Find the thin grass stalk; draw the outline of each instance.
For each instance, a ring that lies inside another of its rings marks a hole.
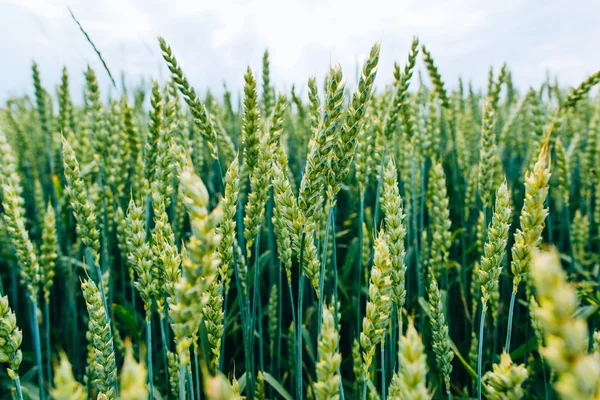
[[[305,279],[303,271],[304,256],[305,232],[303,232],[301,237],[300,246],[299,269],[298,303],[297,306],[296,337],[296,384],[297,400],[303,400],[302,375],[302,319],[303,297]]]
[[[18,377],[17,376],[15,380],[14,378],[14,382],[17,393],[17,399],[19,400],[23,400],[22,387],[21,389],[20,378]]]
[[[412,208],[411,212],[412,216],[412,222],[413,227],[414,239],[415,270],[417,275],[418,297],[423,299],[424,295],[424,288],[422,280],[419,256],[419,237],[418,233],[417,210],[417,202],[415,194],[411,192]],[[414,189],[416,186],[416,170],[415,159],[413,155],[411,162],[411,187]],[[424,316],[421,312],[420,319],[420,323],[421,331],[423,330],[424,322]]]
[[[332,263],[334,274],[333,280],[334,316],[334,322],[337,327],[339,323],[338,318],[338,309],[339,305],[338,298],[338,280],[337,261],[337,257],[335,219],[335,211],[331,215],[332,220],[331,224],[332,234]],[[340,379],[340,399],[345,400],[344,388],[342,379]],[[338,368],[338,373],[341,377],[341,368]],[[333,208],[335,209],[335,205]]]
[[[324,292],[324,288],[325,272],[327,260],[327,254],[329,233],[333,211],[333,206],[331,206],[328,213],[327,218],[325,230],[325,235],[323,244],[320,275],[319,278],[319,291],[320,295],[318,301],[318,312],[317,331],[319,335],[321,331],[323,315],[323,303],[325,295]]]
[[[385,339],[381,344],[381,380],[382,400],[386,400],[386,375],[385,373],[386,369],[385,364],[386,366],[385,357]]]
[[[165,325],[163,321],[163,314],[159,312],[159,325],[160,329],[163,352],[164,359],[165,383],[168,388],[169,382],[169,374],[168,361],[167,350],[169,346],[169,342],[167,341],[165,329]]]
[[[44,319],[46,354],[46,364],[48,380],[49,382],[53,382],[52,376],[51,357],[51,353],[50,326],[50,319],[49,302],[44,300]]]
[[[187,371],[186,375],[188,379],[188,383],[190,395],[191,400],[192,399],[196,399],[194,387],[194,383],[192,379],[192,375],[191,366],[190,366]]]
[[[186,394],[185,390],[186,376],[187,372],[185,366],[183,362],[180,362],[179,371],[179,400],[186,400]]]
[[[276,378],[279,378],[279,374],[281,365],[281,340],[282,332],[283,302],[281,297],[283,292],[282,283],[281,262],[279,262],[277,270],[278,274],[277,292],[280,298],[278,302],[277,320],[278,321],[275,344],[275,351],[277,355],[275,362],[273,373]]]
[[[37,317],[37,300],[30,297],[30,304],[31,312],[30,310],[31,325],[34,343],[35,354],[38,371],[38,381],[40,400],[45,400],[44,380],[43,373],[42,352],[41,347],[40,336],[40,332]]]
[[[402,310],[398,310],[397,313],[398,323],[397,321],[398,331],[398,338],[401,338],[403,334],[403,323]],[[398,358],[398,371],[400,371],[402,366],[401,363],[401,359],[400,354],[396,353],[396,354]]]
[[[242,327],[248,326],[249,322],[249,318],[246,309],[247,301],[245,301],[243,294],[242,286],[239,274],[238,266],[237,251],[233,252],[234,261],[233,265],[236,284],[238,302],[240,309],[240,317],[242,321]],[[242,329],[243,342],[244,346],[244,353],[245,367],[248,374],[252,369],[250,353],[251,354],[250,340],[248,334],[248,329]],[[246,393],[249,400],[253,400],[254,396],[254,393],[251,380],[248,380],[247,389]],[[243,237],[242,233],[241,237]]]
[[[363,224],[364,216],[364,193],[360,192],[359,195],[359,204],[358,227],[358,248],[359,254],[356,258],[356,264],[357,262],[355,280],[358,288],[357,293],[356,313],[357,311],[357,328],[356,332],[359,333],[361,332],[361,326],[362,318],[361,307],[362,281],[362,274],[363,276],[362,267],[362,257],[360,251],[362,245],[364,232],[362,228]]]
[[[363,378],[364,382],[362,384],[362,391],[363,389],[362,396],[362,400],[367,400],[367,391],[369,378],[367,373],[365,373]]]
[[[254,248],[254,282],[253,289],[252,310],[252,314],[250,318],[250,323],[248,327],[250,331],[250,348],[254,350],[254,330],[257,323],[257,308],[260,301],[259,291],[259,261],[260,239],[260,229],[255,239]],[[256,384],[256,365],[254,356],[256,352],[252,351],[252,371],[250,377],[253,383],[254,388]],[[259,340],[259,360],[262,360],[263,356],[262,351],[262,337]],[[259,319],[258,324],[260,325],[262,321]],[[261,364],[261,370],[263,370],[262,363]]]
[[[146,341],[147,363],[148,379],[149,391],[150,399],[154,399],[154,389],[153,376],[152,353],[152,333],[151,314],[149,311],[146,316]]]
[[[263,326],[262,322],[263,320],[262,307],[262,303],[259,299],[257,306],[257,321],[256,321],[258,328],[258,334],[259,342],[258,340],[259,352],[259,367],[260,371],[264,371],[264,351],[263,330]],[[260,293],[259,298],[260,300]]]
[[[200,367],[199,360],[199,354],[198,356],[199,351],[197,341],[195,341],[194,344],[194,359],[193,359],[195,364],[194,373],[194,379],[196,387],[196,391],[197,391],[199,398],[201,395],[200,381],[199,372]],[[221,359],[220,362],[221,364]]]
[[[426,164],[427,160],[421,163],[421,190],[419,198],[420,198],[419,219],[419,232],[424,232],[424,216],[426,204],[425,203],[426,181],[426,171],[428,171]]]
[[[478,394],[478,400],[482,400],[482,380],[481,382],[482,374],[482,358],[483,346],[484,336],[483,338],[484,330],[484,326],[486,309],[486,305],[483,303],[481,315],[479,335],[478,352],[477,376]]]
[[[73,322],[70,326],[72,327],[71,346],[71,354],[74,361],[74,370],[79,371],[77,360],[79,360],[79,347],[76,342],[79,335],[78,312],[77,303],[76,305],[75,289],[78,283],[76,274],[73,273],[73,269],[71,263],[71,257],[69,257],[69,261],[67,262],[68,280],[67,296],[68,298],[68,313],[71,317]],[[68,316],[65,320],[68,321]]]

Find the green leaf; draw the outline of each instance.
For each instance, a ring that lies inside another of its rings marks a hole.
[[[244,373],[238,380],[238,384],[240,389],[240,393],[243,393],[246,387],[247,381],[246,376],[246,372],[244,372]]]
[[[293,400],[293,398],[283,387],[274,377],[267,372],[263,371],[263,374],[265,382],[269,383],[273,389],[275,389],[282,398],[286,400]]]

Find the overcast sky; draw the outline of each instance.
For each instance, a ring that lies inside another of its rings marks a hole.
[[[79,99],[84,69],[88,63],[96,69],[104,90],[108,89],[107,79],[94,52],[69,16],[67,5],[71,8],[104,56],[113,74],[125,73],[129,83],[137,83],[143,77],[167,78],[166,69],[161,59],[156,37],[161,34],[170,43],[184,70],[198,91],[203,92],[208,88],[220,93],[223,80],[234,90],[240,89],[244,70],[249,64],[259,75],[263,50],[270,49],[273,82],[280,88],[288,88],[294,83],[303,87],[310,74],[322,79],[331,62],[340,62],[349,83],[354,84],[357,62],[363,59],[375,41],[382,40],[380,67],[377,81],[380,86],[391,80],[393,61],[404,64],[413,34],[429,47],[446,82],[454,86],[460,75],[480,86],[485,84],[489,65],[497,69],[506,61],[513,73],[515,83],[522,88],[542,82],[548,71],[559,76],[564,85],[576,85],[587,75],[600,69],[600,0],[420,0],[305,1],[265,0],[245,1],[227,0],[0,0],[0,99],[31,92],[30,66],[33,59],[39,64],[44,85],[52,89],[58,83],[63,65],[69,68],[74,95]]]

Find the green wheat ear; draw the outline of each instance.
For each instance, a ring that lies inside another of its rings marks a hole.
[[[450,101],[442,79],[440,74],[431,54],[423,44],[422,51],[426,67],[431,79],[437,96],[441,100],[443,108],[450,109]]]
[[[499,364],[494,364],[491,371],[487,372],[483,378],[487,388],[487,398],[491,400],[518,400],[524,397],[524,393],[523,384],[528,377],[528,369],[522,364],[518,365],[514,365],[509,354],[503,353]]]
[[[429,199],[429,209],[431,221],[431,226],[433,231],[431,264],[434,272],[437,275],[448,268],[449,252],[451,244],[451,223],[449,211],[449,199],[447,194],[446,179],[442,164],[438,162],[434,162],[431,171],[428,189]]]
[[[202,104],[195,91],[187,79],[177,61],[170,47],[162,37],[158,38],[163,57],[172,75],[172,78],[180,91],[194,118],[194,122],[203,138],[206,140],[211,152],[212,157],[218,159],[217,136],[217,132],[205,104]]]
[[[59,354],[60,359],[59,364],[55,362],[54,369],[54,388],[49,392],[54,400],[83,400],[87,399],[87,391],[84,385],[78,382],[74,377],[72,367],[65,353],[62,350]]]
[[[566,275],[562,268],[558,252],[553,248],[550,252],[540,252],[533,258],[531,272],[537,293],[536,297],[539,303],[536,313],[543,331],[546,346],[540,349],[540,353],[548,363],[557,377],[553,382],[554,389],[558,392],[561,399],[573,399],[596,398],[600,395],[600,370],[598,366],[598,359],[596,355],[588,353],[588,340],[589,336],[587,322],[576,314],[579,304],[576,290],[567,282]]]
[[[28,295],[33,303],[37,302],[37,297],[40,279],[40,269],[35,251],[28,232],[26,228],[25,215],[24,200],[22,196],[21,181],[17,171],[17,165],[11,147],[8,143],[4,132],[0,129],[0,158],[2,161],[0,168],[0,186],[2,194],[2,205],[4,209],[3,215],[5,226],[18,261],[20,266],[20,274],[22,279],[28,290]]]
[[[389,390],[389,398],[396,400],[405,399],[426,400],[431,399],[427,389],[426,376],[428,371],[425,350],[420,336],[414,326],[413,318],[409,318],[406,335],[402,336],[399,341],[399,356],[401,368],[399,372],[393,375]]]
[[[49,202],[48,207],[44,217],[42,231],[42,243],[40,247],[40,268],[42,285],[45,303],[49,303],[51,289],[54,283],[55,269],[55,265],[58,258],[60,250],[57,237],[56,226],[55,211]]]
[[[20,349],[22,338],[22,333],[16,324],[16,316],[10,307],[8,301],[8,296],[0,297],[0,363],[8,363],[7,372],[10,378],[16,381],[20,380],[19,379],[18,371],[22,360],[22,353]]]
[[[361,129],[363,119],[367,109],[367,105],[371,97],[374,83],[376,77],[380,50],[380,43],[378,42],[372,46],[369,56],[364,63],[358,87],[352,96],[352,99],[348,107],[338,139],[334,143],[333,156],[331,162],[331,171],[328,176],[328,195],[331,201],[339,191],[342,183],[350,171],[351,166],[357,147],[357,137]]]
[[[92,280],[86,279],[81,282],[81,287],[88,312],[90,328],[92,339],[94,359],[95,381],[98,391],[108,399],[115,399],[115,392],[117,377],[117,373],[112,333],[111,328],[99,289]]]
[[[260,139],[259,132],[259,121],[260,115],[258,105],[258,96],[256,86],[256,82],[252,70],[248,67],[244,76],[244,108],[242,124],[242,144],[244,148],[244,162],[246,166],[246,170],[251,176],[258,162],[259,158]]]
[[[316,398],[323,399],[339,399],[339,390],[341,378],[338,373],[342,358],[338,350],[340,337],[338,325],[336,326],[334,317],[335,309],[333,305],[327,307],[324,303],[323,308],[323,318],[318,346],[319,360],[316,365],[317,381],[314,387],[314,391]]]
[[[434,275],[430,270],[430,285],[428,290],[429,298],[429,306],[432,337],[432,344],[439,370],[442,372],[447,395],[450,396],[450,375],[452,371],[452,361],[454,357],[454,352],[451,348],[451,341],[449,336],[448,325],[445,319],[442,298]]]

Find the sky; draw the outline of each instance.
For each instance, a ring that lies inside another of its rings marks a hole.
[[[170,44],[184,71],[197,91],[221,93],[224,81],[231,90],[238,91],[242,88],[244,71],[248,65],[260,76],[262,54],[267,47],[270,54],[272,81],[279,90],[288,90],[293,83],[305,94],[307,77],[315,75],[320,82],[332,63],[340,63],[348,84],[355,84],[357,68],[377,40],[382,42],[380,65],[376,85],[382,86],[391,81],[394,61],[404,65],[413,35],[417,35],[431,52],[447,85],[456,86],[459,76],[480,88],[486,84],[489,66],[497,72],[505,61],[513,74],[513,82],[522,89],[540,84],[548,73],[559,78],[563,85],[576,85],[588,75],[600,69],[600,52],[598,46],[600,35],[600,0],[368,0],[356,1],[214,0],[0,0],[0,103],[10,96],[32,93],[30,65],[34,59],[39,65],[43,85],[53,90],[59,82],[63,66],[69,68],[74,99],[81,99],[83,72],[88,64],[95,68],[103,90],[110,91],[110,85],[98,58],[70,16],[67,6],[72,10],[101,52],[114,76],[124,74],[129,85],[154,78],[164,82],[168,76],[156,39],[160,34]]]

